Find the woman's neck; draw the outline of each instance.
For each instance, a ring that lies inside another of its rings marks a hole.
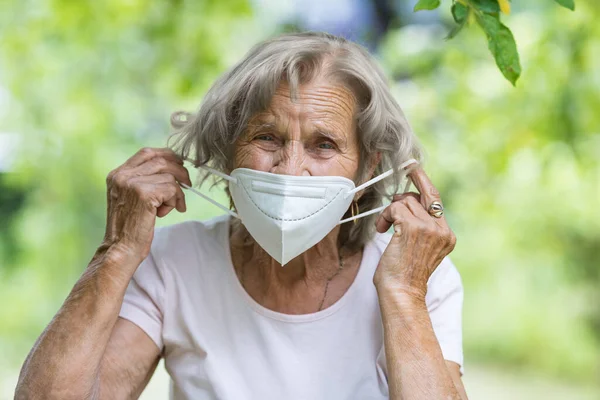
[[[278,262],[271,257],[256,242],[238,220],[232,220],[230,232],[230,245],[234,267],[240,281],[249,294],[259,303],[274,310],[294,314],[315,312],[323,298],[325,287],[330,279],[330,288],[324,306],[332,304],[343,295],[356,276],[360,262],[360,251],[352,254],[345,249],[338,249],[339,226],[337,227],[322,240],[314,246],[282,267]],[[344,267],[339,276],[332,280],[340,268],[340,252],[343,259]],[[338,297],[329,294],[341,293]]]

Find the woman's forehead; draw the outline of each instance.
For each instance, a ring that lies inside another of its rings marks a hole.
[[[289,87],[285,84],[280,85],[273,96],[267,109],[257,114],[250,119],[249,127],[269,127],[281,129],[285,125],[297,121],[302,124],[322,126],[325,131],[328,126],[332,129],[340,129],[347,130],[354,125],[356,105],[355,98],[352,92],[343,86],[326,82],[316,82],[299,86],[295,98],[292,98]]]
[[[311,108],[317,108],[320,106],[324,108],[336,107],[342,109],[346,113],[351,115],[355,112],[356,100],[354,93],[344,85],[334,81],[332,78],[318,77],[311,81],[300,85],[294,88],[295,98],[292,98],[292,90],[287,82],[283,81],[279,84],[270,102],[270,106],[286,107],[289,108],[293,107],[299,111],[310,111]]]

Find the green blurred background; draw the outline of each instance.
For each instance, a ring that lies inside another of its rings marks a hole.
[[[438,11],[412,13],[413,1],[360,0],[302,1],[252,0],[126,0],[86,1],[0,1],[0,399],[11,399],[21,364],[33,343],[59,307],[101,241],[105,224],[105,175],[142,146],[164,146],[169,132],[168,119],[172,110],[195,110],[212,81],[255,43],[280,32],[298,29],[324,30],[358,40],[374,52],[390,75],[394,92],[427,151],[426,168],[441,191],[459,242],[452,256],[465,284],[464,324],[465,382],[472,399],[600,399],[600,106],[600,3],[596,0],[576,0],[577,12],[566,11],[551,0],[514,1],[512,15],[503,19],[516,36],[524,72],[515,89],[503,78],[490,57],[484,35],[472,25],[451,41],[443,41],[452,24],[447,0]],[[164,225],[188,219],[204,219],[220,212],[205,201],[188,196],[188,213],[170,215],[157,223]],[[160,366],[143,399],[166,399],[168,379]]]

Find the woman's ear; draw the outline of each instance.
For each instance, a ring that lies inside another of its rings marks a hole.
[[[373,177],[374,172],[377,166],[381,161],[382,157],[382,153],[381,152],[377,152],[371,161],[370,169],[369,172],[369,176]]]
[[[381,161],[382,157],[382,152],[378,152],[371,158],[368,169],[366,172],[366,177],[365,182],[373,178],[374,178],[374,174],[375,170]],[[355,198],[354,196],[354,201],[358,201],[362,196],[364,192],[364,189],[363,191],[356,193]]]

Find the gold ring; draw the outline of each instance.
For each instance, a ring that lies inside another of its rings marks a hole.
[[[432,202],[428,209],[428,213],[432,216],[436,218],[440,218],[442,217],[444,213],[444,209],[443,205],[439,202],[437,201],[433,201],[435,202]]]

